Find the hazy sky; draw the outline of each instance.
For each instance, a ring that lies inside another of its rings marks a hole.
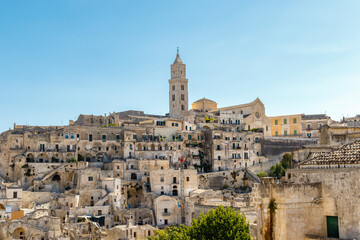
[[[187,76],[189,80],[189,108],[194,100],[204,97],[217,101],[220,107],[250,102],[258,97],[264,102],[267,116],[301,113],[326,113],[336,120],[343,116],[359,114],[360,87],[360,1],[335,0],[310,1],[208,1],[193,0],[189,1],[154,1],[144,0],[110,1],[104,0],[34,1],[0,0],[0,132],[7,129],[15,124],[50,125],[67,124],[69,119],[74,119],[80,114],[101,114],[132,109],[157,114],[168,113],[168,80],[170,76],[170,65],[174,59],[178,45],[183,62],[187,65]]]

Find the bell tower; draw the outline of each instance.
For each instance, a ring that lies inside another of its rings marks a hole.
[[[177,54],[174,62],[171,66],[171,78],[169,81],[169,113],[171,118],[182,118],[187,114],[188,110],[188,79],[186,79],[186,65],[182,61],[179,54],[179,49],[177,49]]]

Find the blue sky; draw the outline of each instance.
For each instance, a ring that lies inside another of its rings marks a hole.
[[[54,125],[67,124],[69,119],[74,119],[80,114],[101,114],[131,109],[142,110],[147,113],[162,114],[168,112],[168,80],[170,76],[170,65],[176,56],[176,47],[179,47],[183,62],[187,64],[187,76],[189,80],[189,103],[205,96],[218,102],[219,107],[249,102],[258,97],[264,102],[267,116],[301,113],[326,113],[336,120],[359,113],[360,91],[360,1],[311,1],[193,1],[148,1],[130,0],[126,1],[86,0],[53,1],[43,0],[34,1],[0,0],[0,131],[8,129],[13,123],[35,125]]]

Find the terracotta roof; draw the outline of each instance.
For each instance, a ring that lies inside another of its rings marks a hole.
[[[328,153],[320,154],[315,156],[311,159],[299,164],[300,166],[315,165],[320,165],[341,164],[355,164],[360,163],[360,140],[358,140],[352,143],[346,144],[340,147],[339,148]]]

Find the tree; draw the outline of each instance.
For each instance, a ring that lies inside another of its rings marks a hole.
[[[190,226],[171,227],[164,230],[159,230],[155,232],[155,236],[148,238],[154,240],[170,240],[174,239],[187,240],[193,239],[198,240],[215,240],[219,239],[230,240],[250,240],[250,228],[244,215],[235,213],[235,210],[231,208],[224,208],[221,204],[218,208],[212,209],[205,214],[202,213],[198,219],[194,219]]]
[[[283,156],[282,160],[281,161],[282,164],[284,169],[287,170],[285,169],[291,168],[292,155],[288,153],[285,153]]]
[[[270,171],[269,176],[279,179],[283,176],[285,176],[285,169],[284,169],[282,164],[280,163],[279,163],[275,165],[270,168]]]

